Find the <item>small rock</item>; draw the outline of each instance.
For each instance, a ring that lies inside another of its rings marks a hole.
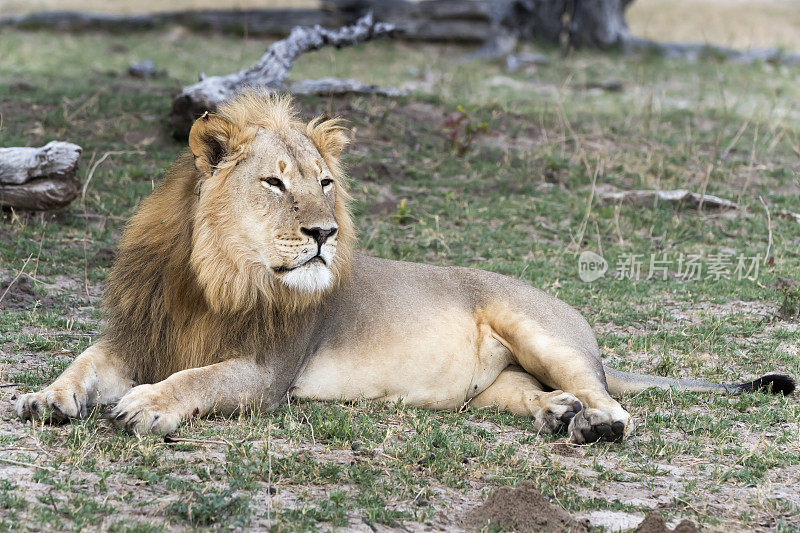
[[[34,91],[38,90],[38,86],[28,82],[24,81],[19,81],[11,84],[12,90],[22,92]]]
[[[609,92],[620,92],[624,89],[624,85],[621,81],[615,80],[607,80],[609,81],[595,82],[589,82],[583,85],[583,88],[591,90],[592,89],[598,89]]]
[[[132,62],[128,69],[128,74],[133,77],[140,78],[152,78],[164,75],[165,73],[156,69],[152,60],[144,60],[139,62]]]
[[[494,87],[508,87],[515,90],[529,90],[534,84],[529,82],[521,81],[505,76],[494,76],[483,82],[483,86]]]
[[[534,53],[521,53],[514,55],[508,55],[506,58],[506,71],[510,73],[516,72],[520,69],[528,66],[543,65],[550,63],[550,58],[544,54]]]

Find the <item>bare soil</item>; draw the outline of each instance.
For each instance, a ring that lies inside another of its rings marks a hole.
[[[25,309],[38,301],[40,306],[46,307],[55,304],[55,299],[51,296],[42,296],[37,293],[34,288],[33,283],[28,276],[23,275],[15,280],[13,278],[1,282],[0,285],[0,308],[5,309]]]

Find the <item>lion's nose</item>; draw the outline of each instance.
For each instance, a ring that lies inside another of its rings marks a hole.
[[[327,240],[337,232],[338,228],[336,227],[326,228],[316,227],[308,228],[302,227],[301,230],[302,233],[311,237],[316,242],[318,246],[322,246]]]

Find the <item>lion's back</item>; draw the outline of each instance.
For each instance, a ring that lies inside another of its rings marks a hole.
[[[337,316],[358,323],[358,329],[380,327],[381,322],[400,320],[424,320],[426,316],[456,310],[477,313],[495,303],[500,302],[513,307],[533,318],[552,331],[564,331],[565,335],[575,332],[574,326],[579,325],[582,333],[593,339],[593,333],[579,312],[563,301],[521,280],[486,270],[390,260],[354,253],[352,265],[352,276],[328,311],[330,322],[337,323]]]

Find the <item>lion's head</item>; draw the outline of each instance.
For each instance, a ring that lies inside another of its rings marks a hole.
[[[347,140],[339,121],[316,119],[307,124],[297,120],[289,98],[246,92],[221,107],[216,114],[207,114],[196,121],[189,134],[189,143],[198,175],[196,191],[197,196],[190,262],[210,305],[217,310],[236,310],[252,306],[261,297],[300,308],[317,301],[347,275],[354,233],[347,206],[348,199],[338,158]]]
[[[312,316],[314,307],[348,277],[355,236],[338,158],[346,142],[345,133],[337,120],[317,119],[305,124],[296,117],[290,99],[252,91],[240,95],[217,111],[198,119],[190,133],[189,150],[182,154],[153,193],[144,201],[125,229],[114,266],[107,280],[105,304],[108,326],[105,335],[111,349],[125,358],[138,382],[156,382],[179,370],[211,364],[240,353],[264,355],[268,346],[289,342],[303,328],[297,325]],[[292,366],[298,359],[286,356],[280,364]]]

